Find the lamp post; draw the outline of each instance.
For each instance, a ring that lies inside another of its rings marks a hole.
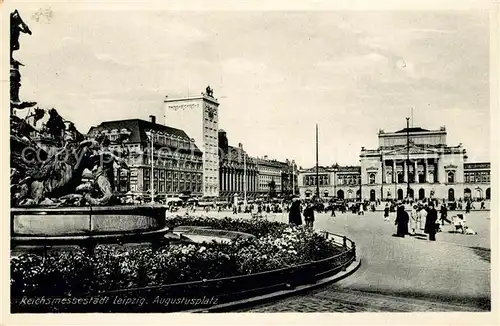
[[[410,194],[410,190],[411,190],[410,186],[409,169],[409,162],[410,164],[409,155],[410,149],[409,126],[409,122],[410,118],[408,117],[406,117],[407,127],[407,157],[406,168],[407,186],[407,197],[409,200]]]
[[[296,161],[292,160],[292,196],[295,196],[295,184],[294,180],[295,176],[295,162]]]
[[[153,180],[154,174],[154,152],[153,154],[154,142],[153,134],[152,130],[147,132],[147,135],[150,141],[151,146],[150,149],[151,154],[150,159],[151,163],[150,182],[151,202],[151,204],[154,204],[154,178]]]
[[[243,182],[244,198],[244,204],[246,207],[247,203],[247,181],[246,164],[246,154],[243,150],[243,145],[242,147],[243,156],[244,170],[244,178]]]
[[[316,124],[316,199],[319,199],[319,177],[318,160],[318,124]]]

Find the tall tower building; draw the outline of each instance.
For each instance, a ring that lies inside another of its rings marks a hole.
[[[164,101],[165,105],[165,124],[167,124],[183,130],[195,140],[195,144],[200,148],[203,153],[203,187],[202,191],[204,196],[219,196],[219,166],[218,143],[218,108],[219,104],[217,100],[213,95],[213,90],[208,86],[205,93],[201,93],[200,96],[180,98],[170,98],[166,97]]]

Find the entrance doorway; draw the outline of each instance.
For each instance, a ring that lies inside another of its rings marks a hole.
[[[376,195],[375,190],[372,189],[370,192],[370,201],[375,201],[376,199]]]
[[[422,187],[420,190],[419,188],[419,200],[423,200],[425,197],[425,191]]]
[[[448,191],[448,199],[449,201],[453,201],[455,200],[454,189],[450,188]]]
[[[344,191],[342,190],[338,190],[337,193],[337,198],[341,200],[345,199],[344,198]]]
[[[486,191],[486,199],[489,200],[490,198],[490,194],[491,196],[490,192],[490,188],[487,188]]]
[[[470,199],[471,197],[471,189],[467,188],[465,188],[464,191],[464,199]]]
[[[414,191],[411,187],[409,190],[408,188],[408,198],[414,198]]]
[[[404,193],[402,189],[398,189],[397,194],[398,200],[402,200],[404,196]]]

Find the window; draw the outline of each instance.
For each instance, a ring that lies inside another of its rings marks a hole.
[[[369,176],[369,183],[371,184],[375,184],[375,173],[370,173]]]
[[[455,181],[455,173],[453,172],[448,172],[448,183],[454,183]]]

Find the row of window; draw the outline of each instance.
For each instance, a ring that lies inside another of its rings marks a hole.
[[[490,182],[490,172],[488,171],[484,171],[482,172],[465,172],[464,175],[464,182],[469,183],[485,183]]]
[[[181,192],[186,191],[197,192],[201,192],[202,187],[201,183],[186,183],[182,182],[176,183],[163,182],[154,182],[154,186],[155,192],[161,192],[159,193],[168,192],[166,193],[175,192]],[[149,180],[144,180],[144,190],[146,191],[150,190],[150,185]],[[132,185],[132,191],[139,190],[136,186]]]
[[[153,166],[158,166],[172,168],[187,169],[198,170],[202,170],[202,163],[198,163],[187,161],[181,161],[158,158],[155,158],[153,162]],[[128,158],[128,164],[143,164],[147,165],[151,164],[151,160],[147,155],[142,158]]]
[[[155,181],[159,179],[161,180],[170,179],[179,180],[196,181],[201,182],[202,174],[189,173],[179,172],[166,171],[164,170],[154,170],[154,174],[153,177]],[[144,173],[143,177],[149,180],[151,174],[149,169],[144,169],[143,172]],[[159,178],[158,175],[158,171],[159,171]]]

